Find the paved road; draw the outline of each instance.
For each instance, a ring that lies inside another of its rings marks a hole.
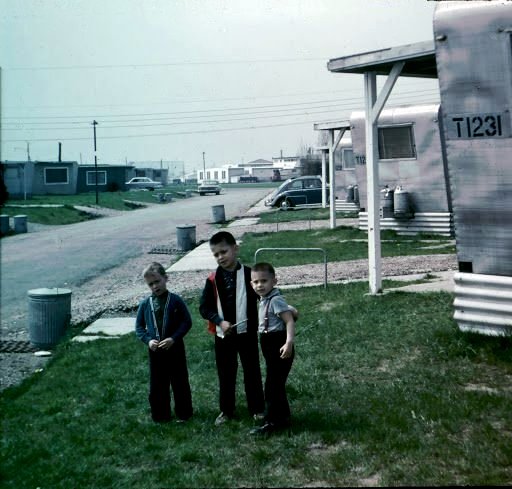
[[[189,199],[124,213],[119,215],[1,239],[1,320],[2,330],[9,329],[9,323],[15,318],[19,325],[21,311],[28,310],[27,291],[35,288],[76,287],[105,270],[123,263],[129,259],[147,252],[158,244],[176,247],[176,225],[195,224],[198,230],[208,231],[207,223],[212,221],[212,206],[221,204],[225,206],[226,220],[243,215],[249,208],[269,193],[269,189],[248,188],[244,189],[230,189],[220,196],[195,196]],[[202,236],[197,232],[197,239],[207,239],[208,235]]]

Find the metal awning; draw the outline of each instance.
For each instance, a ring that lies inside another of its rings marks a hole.
[[[379,184],[377,120],[399,76],[404,76],[422,78],[437,78],[437,72],[434,40],[378,50],[332,59],[326,64],[329,71],[336,73],[364,74],[365,106],[366,162],[368,195],[368,243],[369,281],[371,294],[376,294],[382,292],[380,226],[379,213],[380,199]],[[387,78],[377,97],[377,75],[383,75]]]
[[[350,129],[350,121],[346,120],[347,121],[337,121],[329,122],[315,123],[314,126],[314,130],[337,130],[346,129],[344,130]]]
[[[404,76],[424,78],[437,78],[437,71],[435,55],[435,46],[434,41],[426,41],[418,43],[410,44],[336,58],[328,61],[327,65],[328,71],[339,73],[352,73],[363,74],[370,71],[374,72],[379,75],[388,75],[396,62],[404,62],[404,65],[399,76]]]

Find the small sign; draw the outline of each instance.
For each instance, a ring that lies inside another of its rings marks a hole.
[[[447,114],[445,118],[446,124],[446,133],[447,139],[455,140],[460,139],[475,139],[504,138],[511,137],[510,126],[510,115],[507,111],[500,113],[487,113],[465,114]]]

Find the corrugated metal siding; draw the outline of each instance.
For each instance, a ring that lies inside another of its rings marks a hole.
[[[336,200],[335,205],[335,210],[341,212],[358,212],[359,210],[359,206],[353,202],[348,202],[344,200]]]
[[[395,230],[399,234],[416,234],[421,232],[439,234],[445,236],[454,236],[453,221],[451,213],[415,213],[414,218],[406,220],[401,220],[393,218],[380,218],[380,224],[381,230]],[[368,229],[368,212],[359,212],[359,229],[365,231]]]
[[[460,330],[466,332],[473,332],[493,336],[512,335],[512,277],[463,273],[458,272],[454,274],[455,285],[454,290],[455,295],[454,306],[454,318],[457,322]]]

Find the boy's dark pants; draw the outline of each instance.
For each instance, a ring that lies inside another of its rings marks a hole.
[[[279,350],[286,343],[286,332],[278,332],[264,333],[260,334],[260,341],[262,352],[266,362],[265,399],[266,403],[265,420],[279,426],[288,426],[290,422],[290,409],[286,393],[286,381],[292,365],[294,356],[294,351],[290,358],[286,359],[281,359]]]
[[[191,391],[189,382],[185,351],[185,347],[183,341],[178,341],[168,350],[149,351],[150,388],[149,395],[149,401],[153,420],[157,422],[169,421],[171,419],[170,392],[171,386],[173,392],[176,416],[180,419],[185,420],[191,417],[193,413]]]
[[[248,408],[251,415],[262,413],[264,409],[264,402],[262,382],[259,360],[258,339],[256,333],[246,333],[238,334],[233,330],[223,338],[215,337],[215,343],[216,363],[219,381],[219,397],[220,409],[227,417],[233,417],[235,410],[235,393],[238,364],[238,354],[240,357],[244,378],[244,385]]]

